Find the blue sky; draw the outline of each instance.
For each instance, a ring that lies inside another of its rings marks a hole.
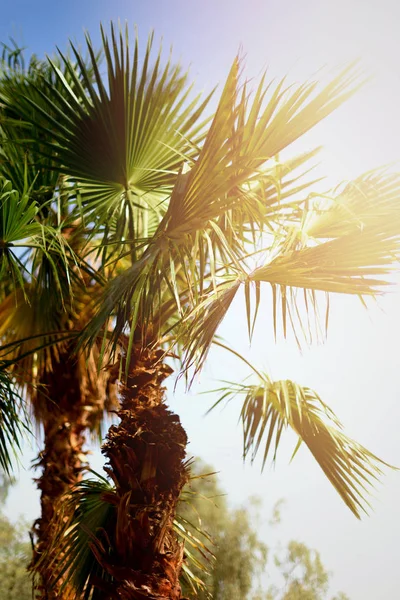
[[[324,144],[321,169],[333,183],[391,161],[399,169],[400,149],[400,120],[398,114],[400,95],[399,41],[397,37],[400,9],[395,0],[372,0],[367,4],[358,0],[328,2],[314,0],[180,1],[113,1],[86,0],[58,3],[38,0],[34,2],[13,1],[2,7],[0,41],[11,35],[38,54],[52,53],[56,44],[65,50],[68,38],[83,43],[83,29],[88,29],[94,41],[99,39],[99,23],[119,19],[138,25],[140,38],[145,38],[153,27],[167,49],[173,43],[174,55],[190,68],[198,90],[208,90],[224,78],[239,47],[246,57],[246,76],[257,78],[266,67],[270,77],[288,75],[288,80],[299,81],[323,68],[319,75],[324,80],[337,65],[358,58],[370,81],[358,95],[298,144],[298,149]],[[172,406],[179,412],[191,439],[190,452],[200,455],[221,472],[221,477],[233,504],[245,501],[248,496],[256,493],[264,499],[265,517],[262,532],[267,544],[295,537],[321,550],[324,562],[334,573],[334,590],[342,589],[354,600],[396,599],[400,582],[396,559],[400,527],[397,510],[400,502],[400,474],[390,472],[374,495],[372,516],[358,523],[349,512],[303,448],[292,465],[287,465],[295,440],[288,435],[276,466],[260,474],[259,465],[242,466],[240,430],[237,426],[239,408],[234,404],[208,417],[202,417],[212,400],[196,392],[215,386],[215,379],[247,376],[246,370],[233,359],[213,354],[198,384],[187,397],[179,386],[175,395],[169,391]],[[222,332],[235,348],[249,355],[255,363],[269,370],[273,377],[291,378],[316,389],[342,420],[348,433],[390,463],[400,465],[398,375],[400,371],[398,344],[400,337],[399,296],[395,292],[366,313],[356,299],[340,298],[333,301],[329,335],[325,345],[307,349],[300,355],[292,339],[274,341],[271,323],[271,308],[267,297],[264,302],[262,318],[251,350],[247,344],[245,320],[239,300]],[[13,517],[21,511],[34,518],[38,504],[34,489],[29,483],[30,473],[21,470],[21,484],[11,493],[8,510]],[[282,496],[288,500],[279,534],[267,526],[272,504]],[[101,470],[101,456],[94,454],[94,467]],[[26,453],[25,466],[34,455],[35,449]]]

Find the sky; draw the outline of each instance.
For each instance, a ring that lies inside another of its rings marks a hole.
[[[400,6],[393,0],[334,0],[279,0],[127,1],[88,0],[61,2],[15,0],[3,4],[0,28],[0,41],[11,35],[36,54],[52,53],[56,45],[65,50],[69,38],[83,44],[83,29],[87,29],[95,42],[99,40],[99,22],[121,19],[137,25],[140,37],[145,39],[152,28],[167,50],[172,43],[175,57],[189,67],[196,89],[208,91],[217,83],[222,83],[238,50],[245,56],[245,75],[256,80],[266,68],[269,78],[287,76],[289,81],[298,82],[317,75],[324,81],[338,67],[357,58],[368,81],[361,91],[297,145],[298,150],[324,144],[321,167],[330,182],[338,182],[389,162],[393,169],[400,169],[400,120],[398,114],[400,95],[399,39],[397,34]],[[398,595],[400,576],[397,564],[400,523],[397,510],[400,503],[400,473],[389,470],[374,493],[372,513],[359,523],[349,512],[305,448],[301,448],[293,464],[288,464],[296,439],[288,433],[275,466],[267,466],[262,474],[258,463],[243,465],[241,457],[241,432],[237,424],[240,408],[235,402],[204,417],[214,397],[198,393],[217,386],[217,379],[241,379],[249,373],[235,358],[214,351],[203,374],[188,395],[179,385],[174,394],[172,381],[168,391],[170,405],[180,414],[190,439],[189,451],[214,465],[233,505],[245,502],[250,495],[259,494],[264,501],[263,523],[260,530],[266,543],[274,546],[281,540],[298,539],[320,550],[324,563],[333,573],[333,591],[344,590],[352,600],[395,599]],[[232,345],[275,378],[289,378],[317,390],[344,423],[346,432],[386,461],[400,466],[399,344],[400,334],[399,295],[396,289],[366,312],[356,298],[333,298],[327,342],[299,352],[292,338],[274,341],[270,298],[265,294],[255,339],[249,349],[243,303],[240,297],[220,332]],[[30,518],[37,517],[38,501],[27,468],[37,449],[26,449],[20,484],[11,492],[7,509],[12,518],[23,512]],[[267,526],[273,504],[281,497],[287,499],[278,532]],[[101,471],[102,458],[97,451],[93,456],[93,467]]]

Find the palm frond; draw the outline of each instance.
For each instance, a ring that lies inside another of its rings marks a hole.
[[[187,318],[187,327],[183,331],[183,345],[186,350],[183,363],[185,372],[192,367],[194,367],[194,375],[200,370],[206,359],[210,348],[214,340],[216,332],[228,311],[233,301],[240,286],[240,281],[234,281],[233,283],[228,281],[210,292],[209,296],[190,313]]]
[[[1,55],[0,63],[2,69],[10,69],[10,70],[23,72],[25,69],[25,65],[24,52],[25,48],[21,47],[12,37],[9,37],[9,45],[4,42],[0,44],[2,48]]]
[[[265,180],[273,181],[276,177],[276,167],[267,163],[315,125],[355,92],[358,76],[352,65],[341,73],[327,86],[316,94],[317,83],[310,83],[285,89],[283,80],[270,92],[271,86],[265,85],[265,75],[253,97],[247,92],[246,85],[240,88],[239,69],[239,60],[235,59],[229,74],[214,118],[199,155],[173,192],[166,217],[167,224],[166,235],[172,238],[179,238],[198,229],[204,229],[209,222],[240,203],[245,191],[240,186],[252,184],[262,188]],[[266,102],[268,91],[271,95]]]
[[[317,193],[310,199],[308,208],[304,212],[303,218],[304,222],[303,230],[310,237],[317,239],[337,238],[357,230],[362,231],[366,228],[375,231],[387,228],[388,223],[392,223],[393,227],[400,222],[400,209],[398,200],[400,188],[400,176],[396,173],[388,173],[386,169],[376,169],[363,174],[354,180],[338,186],[335,194],[319,197]]]
[[[111,580],[109,575],[103,570],[96,557],[93,548],[97,543],[101,544],[101,537],[107,523],[114,518],[115,507],[104,499],[104,496],[113,492],[113,487],[102,477],[96,473],[98,478],[94,480],[86,480],[77,485],[68,498],[61,504],[58,521],[59,526],[55,537],[46,552],[40,559],[41,563],[41,569],[46,569],[52,586],[57,585],[61,593],[68,589],[68,600],[91,600],[96,598],[96,585],[100,582],[108,584]]]
[[[382,278],[392,273],[399,254],[400,244],[400,232],[398,235],[396,222],[391,227],[378,233],[367,229],[360,231],[313,246],[307,247],[279,256],[266,265],[256,269],[249,275],[252,282],[267,282],[273,285],[302,288],[322,291],[361,295],[376,295],[390,282]]]
[[[265,373],[257,384],[237,384],[226,382],[225,386],[213,391],[221,394],[212,409],[223,401],[229,401],[236,397],[245,397],[240,415],[243,426],[244,443],[243,450],[244,459],[250,456],[252,462],[258,453],[262,451],[262,469],[272,453],[275,462],[283,431],[291,428],[298,437],[298,443],[293,454],[293,458],[301,443],[305,443],[327,477],[349,508],[357,518],[370,506],[365,496],[382,473],[381,467],[389,465],[343,433],[341,424],[333,412],[314,391],[289,380],[272,381]]]
[[[17,391],[10,375],[5,369],[2,363],[0,363],[0,468],[9,476],[11,475],[13,460],[21,449],[22,436],[28,429],[23,417],[24,413],[23,400]]]
[[[201,523],[195,524],[184,517],[178,512],[174,520],[174,530],[179,540],[185,544],[185,551],[184,555],[185,559],[182,566],[182,573],[181,577],[195,595],[200,590],[206,590],[206,585],[202,578],[209,574],[207,563],[216,559],[211,549],[213,542],[205,530],[201,527]]]
[[[182,319],[181,340],[186,351],[184,369],[195,366],[195,373],[201,368],[219,326],[224,318],[231,303],[242,286],[244,292],[248,330],[251,339],[261,304],[262,284],[268,283],[272,291],[272,316],[276,338],[279,320],[281,320],[285,337],[290,326],[300,347],[303,338],[309,342],[315,337],[323,339],[328,328],[331,293],[351,294],[362,298],[380,295],[394,282],[393,275],[400,256],[400,214],[399,210],[400,178],[397,174],[388,175],[381,171],[373,171],[362,176],[339,191],[337,197],[324,195],[325,206],[321,206],[321,197],[309,198],[302,208],[299,203],[296,211],[298,222],[283,221],[270,237],[264,237],[260,251],[271,258],[262,266],[246,271],[246,254],[225,268],[231,276],[216,274],[215,267],[206,279],[207,287]]]
[[[263,282],[269,283],[272,289],[273,315],[275,334],[280,310],[285,336],[288,322],[291,324],[299,344],[298,326],[306,338],[311,339],[313,330],[322,334],[328,323],[330,293],[342,293],[368,297],[380,295],[393,281],[393,274],[400,256],[400,213],[398,200],[400,196],[400,177],[396,174],[387,174],[381,171],[374,171],[363,175],[340,189],[337,195],[314,196],[300,212],[301,225],[283,229],[281,237],[275,236],[276,245],[269,254],[273,256],[266,264],[255,269],[249,275],[249,281],[258,286]],[[322,313],[319,308],[320,298],[319,292],[325,292],[326,303]],[[315,322],[315,329],[310,323],[310,319]],[[246,297],[246,303],[249,308],[249,301]]]
[[[12,183],[0,176],[0,277],[3,288],[2,292],[11,291],[15,292],[19,289],[25,296],[25,289],[34,279],[43,291],[47,289],[54,297],[56,289],[58,293],[58,300],[62,305],[69,300],[71,289],[71,269],[77,264],[77,258],[60,228],[39,220],[38,215],[41,207],[31,198],[30,190],[25,188],[21,194],[13,188]]]
[[[58,86],[47,61],[39,61],[36,57],[32,56],[26,69],[9,68],[0,74],[0,100],[1,104],[0,123],[0,170],[3,175],[12,182],[13,187],[21,193],[28,188],[31,196],[40,207],[51,201],[59,182],[59,174],[52,168],[53,160],[51,156],[43,157],[46,146],[46,137],[48,142],[50,138],[39,125],[40,116],[37,110],[33,109],[32,104],[41,103],[42,95],[48,85]],[[21,99],[30,116],[30,126],[22,119],[18,108]],[[40,213],[43,217],[47,211],[44,206]],[[30,138],[29,143],[25,143],[28,134]],[[31,104],[27,101],[29,97]]]
[[[30,243],[35,245],[35,238],[41,238],[42,228],[40,224],[34,220],[38,209],[35,204],[30,201],[27,191],[21,196],[12,186],[10,181],[0,178],[0,277],[4,283],[5,278],[13,282],[15,288],[24,288],[24,281],[26,281],[26,269],[16,253],[14,249],[15,243],[31,238]]]
[[[236,58],[228,77],[212,123],[197,157],[188,157],[175,182],[166,212],[158,228],[141,257],[128,272],[110,284],[104,295],[103,305],[84,336],[92,342],[99,335],[107,317],[112,313],[116,317],[117,327],[111,336],[114,343],[127,325],[133,331],[137,321],[129,321],[129,315],[140,315],[144,326],[157,315],[160,305],[154,302],[168,286],[182,317],[203,300],[202,296],[206,279],[204,268],[209,266],[216,287],[215,264],[224,265],[228,273],[232,264],[235,271],[244,272],[238,258],[245,253],[246,243],[270,223],[275,212],[281,213],[280,202],[287,210],[290,205],[285,203],[308,186],[309,182],[299,183],[292,172],[316,154],[312,151],[283,165],[277,160],[269,161],[282,146],[268,148],[269,138],[279,123],[281,136],[286,137],[288,144],[318,122],[323,115],[354,92],[355,75],[351,69],[342,74],[314,98],[315,84],[299,87],[295,92],[284,94],[282,82],[264,107],[267,88],[261,87],[257,90],[252,105],[247,95],[240,92],[239,79],[239,60]],[[179,270],[185,274],[183,295],[188,301],[183,312],[179,297],[183,290],[178,288],[176,275]],[[315,108],[315,115],[309,115],[307,101]],[[307,115],[305,130],[298,114]]]
[[[139,41],[135,39],[132,58],[127,28],[118,34],[112,24],[109,37],[101,28],[102,43],[107,71],[107,82],[99,71],[98,58],[89,36],[86,37],[89,63],[85,63],[79,50],[70,44],[75,63],[60,53],[64,66],[64,72],[51,60],[51,64],[60,90],[49,82],[45,91],[37,88],[41,102],[35,102],[29,97],[20,100],[18,107],[20,116],[32,126],[32,108],[40,115],[39,125],[46,135],[44,143],[47,149],[41,153],[53,157],[53,168],[62,171],[78,182],[83,214],[96,224],[103,226],[116,217],[120,228],[125,229],[124,223],[129,221],[129,210],[136,211],[138,203],[154,207],[162,201],[174,183],[184,154],[190,156],[193,152],[193,145],[200,142],[202,126],[199,121],[208,99],[200,103],[198,97],[190,101],[190,87],[187,83],[187,75],[170,61],[161,69],[161,50],[151,67],[153,36],[149,38],[143,61],[139,56]],[[190,137],[191,145],[185,139]]]

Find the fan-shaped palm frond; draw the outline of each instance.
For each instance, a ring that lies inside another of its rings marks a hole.
[[[274,232],[270,246],[266,237],[263,252],[271,257],[264,264],[246,273],[242,271],[215,286],[210,286],[195,308],[185,315],[186,339],[190,340],[185,359],[185,368],[195,365],[196,370],[201,368],[219,325],[222,321],[240,288],[244,289],[248,329],[251,336],[260,307],[261,284],[268,283],[272,290],[273,323],[276,334],[280,312],[285,336],[287,329],[287,322],[291,323],[299,345],[298,326],[306,338],[312,338],[312,327],[310,320],[315,321],[318,335],[319,321],[318,292],[325,292],[324,327],[328,325],[329,293],[345,293],[362,297],[379,295],[392,283],[389,277],[397,266],[400,255],[400,214],[399,210],[400,182],[398,175],[386,175],[379,171],[374,171],[347,185],[336,198],[325,196],[324,200],[327,205],[323,210],[315,194],[316,203],[303,208],[299,212],[300,220],[298,225],[281,223],[280,230]],[[338,212],[345,217],[338,223]],[[229,302],[221,302],[222,298],[229,298]]]
[[[72,52],[77,66],[61,54],[69,79],[55,63],[51,62],[62,91],[48,83],[46,90],[36,89],[42,98],[39,104],[29,97],[19,99],[19,115],[32,125],[32,108],[40,114],[39,125],[46,135],[46,153],[53,158],[55,168],[78,180],[83,212],[94,223],[103,225],[116,218],[118,228],[126,233],[125,224],[130,221],[130,215],[139,207],[155,209],[173,184],[183,156],[191,156],[194,147],[201,139],[199,119],[208,101],[189,100],[190,88],[187,84],[187,76],[170,61],[161,69],[161,53],[156,57],[154,67],[150,66],[153,36],[150,36],[142,63],[139,56],[139,43],[136,37],[132,58],[127,29],[117,34],[112,25],[110,39],[101,29],[108,81],[104,81],[99,69],[98,60],[88,35],[87,46],[90,62],[86,65],[78,50],[72,45]]]
[[[349,183],[335,196],[325,196],[321,202],[317,194],[302,211],[301,225],[282,236],[283,242],[276,254],[263,266],[257,268],[249,274],[249,281],[258,283],[267,282],[271,285],[273,296],[273,309],[274,327],[276,332],[278,311],[280,304],[284,332],[286,336],[286,321],[290,320],[296,332],[295,321],[299,323],[302,332],[311,334],[309,323],[309,312],[319,315],[316,292],[353,294],[360,297],[380,295],[385,288],[392,283],[390,276],[398,264],[400,253],[400,214],[398,201],[400,193],[400,177],[395,174],[388,175],[378,170],[363,175],[353,182]],[[329,302],[328,297],[325,312],[325,325],[328,321]],[[303,290],[302,297],[297,294],[298,289]]]
[[[244,443],[243,450],[244,458],[250,456],[252,462],[259,451],[262,452],[262,468],[272,453],[275,461],[282,434],[286,429],[291,428],[299,438],[293,456],[302,442],[306,445],[333,486],[356,517],[360,518],[361,511],[367,512],[365,506],[370,506],[364,495],[382,472],[380,467],[388,465],[342,432],[342,426],[332,411],[313,390],[288,380],[273,381],[263,373],[262,379],[255,384],[232,384],[226,381],[226,386],[214,391],[221,395],[212,408],[224,401],[229,401],[238,396],[244,397],[243,405],[240,413],[243,426]]]
[[[32,55],[27,68],[4,68],[0,70],[0,167],[2,175],[11,181],[14,188],[21,193],[29,189],[31,198],[36,201],[39,206],[41,216],[46,216],[51,201],[56,194],[56,190],[60,182],[59,173],[52,168],[53,160],[50,155],[46,158],[42,155],[46,148],[45,141],[53,138],[39,126],[40,114],[33,108],[32,104],[41,103],[42,98],[41,94],[49,84],[57,88],[57,82],[53,76],[53,72],[48,62],[39,60]],[[29,97],[30,126],[23,121],[18,110],[18,103],[21,96],[26,104]],[[23,142],[28,134],[29,144]],[[53,99],[53,106],[57,101]]]
[[[183,295],[193,302],[186,305],[182,315],[196,304],[207,285],[205,267],[210,267],[211,278],[215,280],[215,267],[217,263],[229,271],[231,264],[239,273],[244,271],[239,261],[246,252],[246,242],[270,228],[277,213],[281,219],[287,212],[289,199],[308,187],[309,182],[299,183],[292,172],[315,155],[313,151],[282,165],[276,158],[277,153],[299,137],[354,92],[356,75],[352,69],[347,70],[320,92],[315,95],[316,85],[312,83],[289,90],[281,82],[265,101],[269,88],[262,82],[251,102],[246,92],[240,89],[238,59],[236,59],[228,77],[212,123],[197,156],[186,157],[186,168],[178,175],[168,203],[168,208],[153,239],[149,243],[142,256],[142,262],[136,262],[127,273],[113,281],[105,291],[103,304],[86,334],[91,341],[98,335],[107,315],[116,312],[118,325],[113,335],[115,341],[128,323],[133,331],[136,321],[130,322],[128,315],[140,314],[143,325],[152,320],[158,308],[153,302],[162,294],[160,287],[170,286],[178,312],[182,309],[179,299],[182,290],[177,286],[176,273],[181,268],[185,275]],[[282,200],[281,212],[277,208]]]
[[[250,276],[251,281],[263,281],[275,285],[294,287],[331,292],[365,295],[375,295],[379,293],[381,288],[390,283],[381,278],[393,271],[394,264],[399,254],[400,239],[397,234],[396,224],[391,223],[391,227],[378,233],[369,229],[359,231],[313,246],[305,247],[277,257],[268,264],[253,271]]]

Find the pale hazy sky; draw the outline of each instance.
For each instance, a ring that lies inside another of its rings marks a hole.
[[[358,175],[369,168],[400,160],[400,92],[399,39],[400,5],[393,0],[345,1],[302,0],[190,1],[177,0],[113,1],[85,0],[60,3],[47,1],[23,2],[16,0],[2,7],[0,39],[5,40],[10,33],[36,53],[52,52],[56,43],[63,49],[69,36],[81,42],[84,26],[98,40],[98,22],[120,18],[138,24],[140,34],[145,37],[151,28],[164,37],[166,47],[173,41],[175,55],[188,65],[199,89],[209,89],[223,79],[240,45],[246,55],[246,75],[256,77],[267,66],[271,77],[288,74],[290,80],[299,81],[325,66],[322,77],[337,65],[359,57],[364,71],[374,78],[359,94],[306,137],[298,149],[323,143],[326,148],[322,155],[324,171],[333,182]],[[243,502],[252,493],[264,498],[265,520],[262,530],[265,541],[274,546],[278,540],[296,538],[320,550],[325,564],[334,572],[332,592],[341,588],[354,600],[393,600],[399,597],[400,579],[398,564],[400,473],[389,473],[376,491],[372,516],[356,521],[303,447],[291,465],[286,464],[295,440],[289,433],[275,467],[260,474],[259,466],[242,465],[240,428],[236,425],[240,407],[233,404],[224,410],[202,418],[212,399],[196,395],[196,391],[215,387],[215,378],[243,378],[248,373],[236,360],[211,353],[208,366],[188,397],[180,387],[169,401],[180,414],[191,440],[189,451],[204,458],[217,468],[233,503]],[[245,318],[239,300],[221,332],[237,350],[248,353],[255,363],[268,369],[273,377],[291,378],[316,389],[343,421],[347,433],[392,464],[400,465],[399,349],[400,323],[398,293],[391,294],[366,313],[355,298],[334,298],[327,343],[299,354],[293,340],[273,342],[270,299],[265,293],[264,308],[252,349],[248,349]],[[37,515],[37,499],[27,472],[22,472],[22,483],[11,493],[7,509],[11,516],[23,512],[33,518]],[[273,503],[282,496],[288,500],[279,531],[271,530],[267,524]],[[94,457],[94,468],[101,470],[102,461],[98,454]],[[34,455],[26,453],[26,465]]]

